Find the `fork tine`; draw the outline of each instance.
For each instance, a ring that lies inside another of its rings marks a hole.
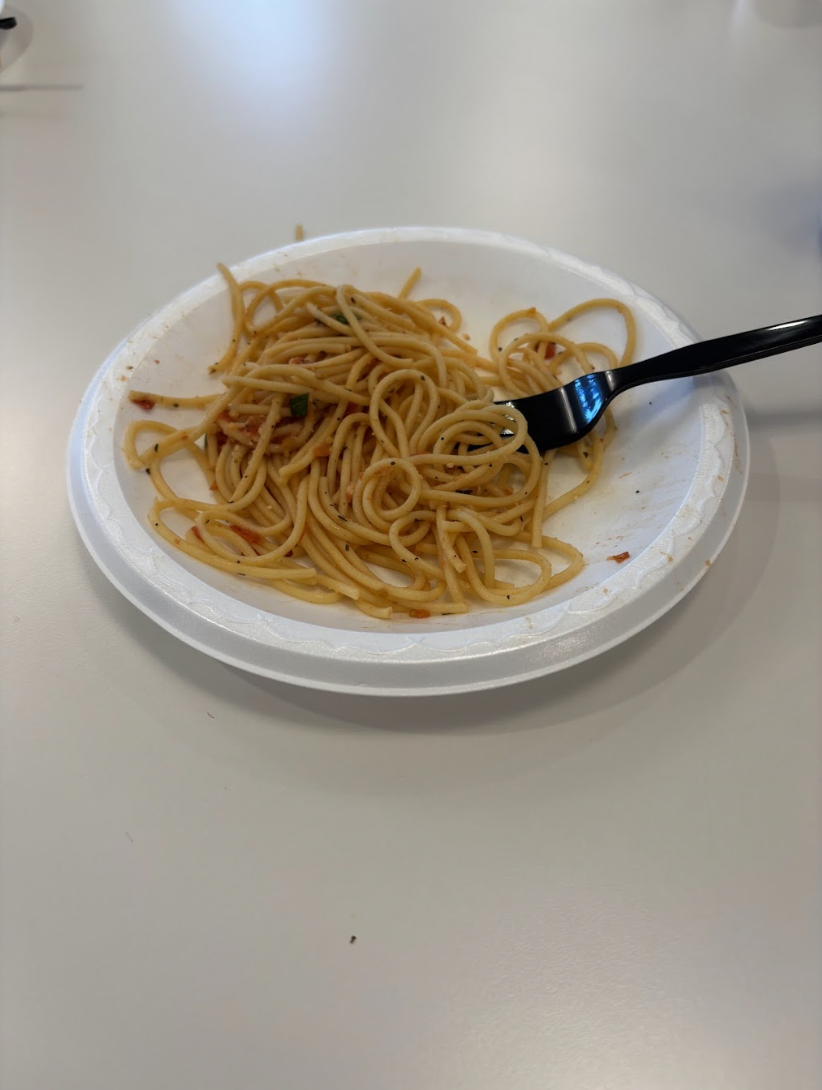
[[[513,407],[524,415],[528,426],[528,431],[541,453],[574,443],[589,433],[601,417],[613,395],[608,372],[595,372],[582,376],[559,388],[523,398],[509,400],[499,403]]]

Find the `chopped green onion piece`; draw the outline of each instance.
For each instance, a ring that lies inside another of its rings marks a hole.
[[[309,394],[306,392],[301,394],[292,396],[290,400],[290,414],[295,417],[306,417],[309,405]]]
[[[345,315],[341,313],[334,313],[329,316],[333,319],[345,325],[349,325],[349,322]]]

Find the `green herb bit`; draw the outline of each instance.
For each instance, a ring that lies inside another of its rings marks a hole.
[[[298,395],[293,395],[290,400],[290,414],[294,417],[304,417],[308,414],[309,400],[309,394],[306,392]]]

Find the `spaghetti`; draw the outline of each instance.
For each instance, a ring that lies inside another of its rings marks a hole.
[[[157,493],[148,517],[157,534],[188,555],[225,572],[262,581],[295,598],[318,604],[349,600],[369,616],[386,619],[397,613],[415,618],[464,612],[480,601],[496,607],[521,605],[576,576],[584,560],[577,547],[544,533],[545,521],[593,487],[615,427],[609,414],[599,430],[564,451],[539,455],[519,411],[494,403],[493,387],[505,388],[509,396],[524,396],[561,385],[564,364],[591,371],[596,361],[613,368],[630,361],[636,341],[630,309],[614,299],[593,299],[550,321],[533,307],[507,315],[492,329],[488,356],[481,356],[461,331],[461,312],[445,299],[409,299],[421,273],[416,270],[397,296],[300,279],[238,282],[220,265],[230,291],[233,325],[229,347],[211,370],[222,378],[222,391],[201,397],[179,397],[132,390],[130,400],[148,413],[156,407],[202,410],[197,424],[180,429],[152,418],[135,419],[126,430],[125,453],[131,466],[148,472]],[[566,334],[570,321],[597,307],[616,309],[625,321],[626,343],[620,356],[604,344],[572,341]],[[164,463],[185,450],[201,469],[209,499],[177,494],[166,479]],[[550,475],[556,454],[575,457],[582,471],[581,482],[548,500]]]

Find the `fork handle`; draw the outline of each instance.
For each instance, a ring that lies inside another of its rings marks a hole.
[[[705,374],[718,370],[822,342],[822,314],[801,319],[688,345],[649,359],[609,372],[615,393],[646,382]]]

